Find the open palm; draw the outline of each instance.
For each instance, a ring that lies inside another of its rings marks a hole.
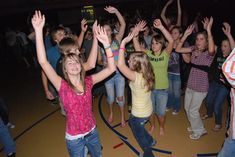
[[[121,41],[125,44],[126,44],[131,41],[134,36],[134,32],[130,33],[129,32],[128,36],[127,36]]]
[[[117,12],[117,9],[111,6],[108,6],[103,9],[106,10],[108,12],[113,14],[113,13]]]
[[[35,30],[35,31],[40,30],[42,30],[44,26],[45,22],[45,18],[44,15],[41,14],[41,12],[36,10],[34,15],[33,16],[31,20],[33,27]]]

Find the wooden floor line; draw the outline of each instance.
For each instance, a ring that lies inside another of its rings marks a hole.
[[[51,112],[37,121],[23,131],[21,133],[15,137],[14,138],[13,140],[15,141],[23,135],[30,130],[35,126],[41,122],[49,117],[55,113],[59,110],[60,110],[60,107],[57,108],[57,109]],[[4,148],[3,146],[0,150],[0,152],[2,152]]]

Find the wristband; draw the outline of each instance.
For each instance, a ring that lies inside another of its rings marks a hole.
[[[111,45],[107,46],[104,46],[104,50],[105,49],[111,48]]]

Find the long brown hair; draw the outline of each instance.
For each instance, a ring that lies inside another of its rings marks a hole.
[[[132,66],[133,70],[137,72],[142,74],[144,79],[146,80],[145,84],[147,87],[148,91],[150,91],[154,89],[155,78],[154,75],[153,69],[151,64],[149,60],[147,55],[143,52],[135,52],[130,55],[130,59],[132,62]]]
[[[69,59],[73,60],[81,65],[80,79],[85,93],[86,88],[85,83],[85,79],[86,73],[82,65],[83,62],[81,57],[80,57],[74,53],[70,53],[62,55],[62,68],[65,80],[66,80],[71,88],[77,93],[81,93],[81,91],[80,91],[74,86],[69,78],[68,73],[67,74],[65,64],[68,59]]]

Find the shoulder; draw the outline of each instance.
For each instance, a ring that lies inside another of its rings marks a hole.
[[[59,91],[59,93],[61,93],[65,91],[67,91],[67,90],[69,87],[68,83],[63,79],[61,79],[61,83]]]
[[[92,87],[93,83],[92,76],[86,76],[85,78],[85,82],[86,86]]]

